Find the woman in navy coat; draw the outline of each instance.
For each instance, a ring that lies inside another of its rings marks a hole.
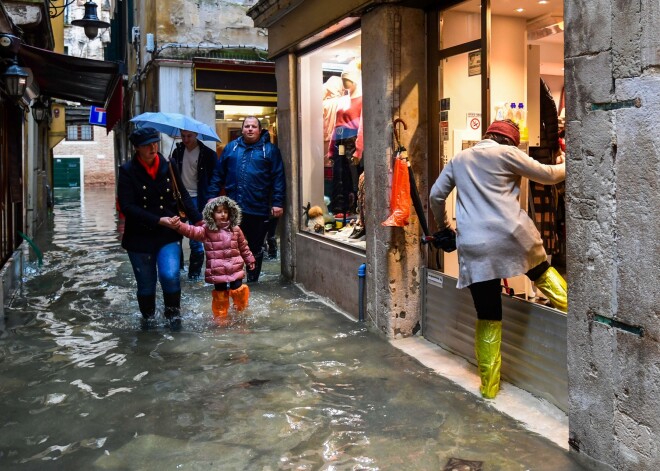
[[[122,247],[127,250],[137,283],[137,297],[140,311],[143,317],[143,328],[149,328],[155,319],[156,305],[156,286],[159,279],[163,291],[164,315],[173,331],[181,328],[180,307],[181,290],[179,277],[180,265],[181,235],[173,228],[169,218],[178,214],[169,162],[158,152],[160,136],[158,130],[151,128],[139,128],[128,137],[136,151],[134,158],[119,168],[117,192],[119,206],[125,217],[125,227],[122,239]],[[172,166],[188,219],[193,223],[201,222],[201,216],[181,181],[176,166]]]

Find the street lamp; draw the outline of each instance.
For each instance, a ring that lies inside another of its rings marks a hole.
[[[84,4],[85,12],[82,19],[70,21],[73,26],[79,26],[84,28],[85,35],[91,40],[95,39],[98,33],[98,28],[106,28],[110,27],[110,24],[99,19],[97,15],[97,4],[90,0]]]
[[[27,71],[18,65],[17,58],[18,51],[20,47],[20,39],[10,34],[0,34],[0,55],[4,57],[3,63],[7,66],[1,76],[4,83],[7,94],[15,99],[20,99],[23,95],[27,86],[27,80],[29,75]]]
[[[49,111],[48,107],[40,98],[36,98],[33,103],[31,109],[32,107],[32,113],[33,117],[37,123],[41,123],[47,118]]]
[[[2,78],[4,82],[7,94],[14,99],[20,99],[24,94],[27,84],[27,79],[29,75],[23,68],[18,65],[15,58],[9,61],[9,65],[2,75]]]

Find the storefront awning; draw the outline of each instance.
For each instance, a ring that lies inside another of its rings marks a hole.
[[[109,99],[121,77],[119,70],[119,64],[112,62],[88,59],[70,56],[22,44],[18,53],[20,64],[30,68],[42,94],[50,97],[103,107],[107,107]]]

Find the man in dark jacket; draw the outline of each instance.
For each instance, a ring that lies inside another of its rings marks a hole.
[[[257,117],[252,116],[244,119],[242,127],[242,136],[230,142],[225,148],[215,167],[208,190],[209,198],[217,197],[223,187],[226,191],[226,195],[236,201],[242,210],[243,216],[240,226],[256,259],[255,270],[247,270],[247,282],[258,282],[263,258],[263,246],[269,226],[269,219],[280,217],[283,213],[285,198],[285,176],[281,154],[277,146],[271,143],[268,131],[261,129],[261,124]]]
[[[217,159],[217,153],[198,140],[197,133],[185,130],[181,130],[181,142],[176,147],[172,154],[172,159],[176,164],[185,187],[200,213],[209,198],[208,188]],[[188,272],[188,279],[199,279],[204,263],[204,248],[201,242],[189,239],[190,253]]]

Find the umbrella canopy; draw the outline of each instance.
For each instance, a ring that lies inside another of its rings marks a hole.
[[[213,129],[206,124],[184,115],[177,113],[155,112],[145,112],[129,120],[137,125],[137,127],[151,127],[171,137],[179,137],[182,130],[194,132],[198,134],[198,138],[203,141],[212,141],[221,142],[221,140]]]

